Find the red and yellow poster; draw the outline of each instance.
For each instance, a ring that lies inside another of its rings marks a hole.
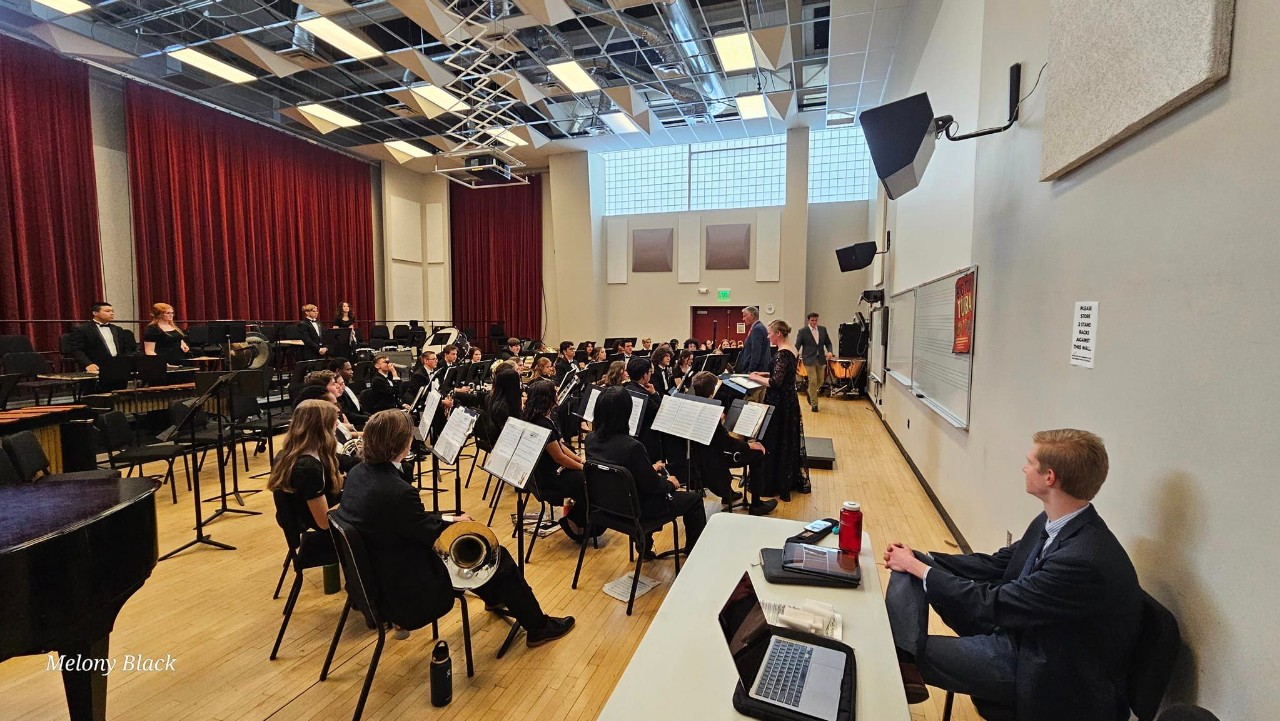
[[[954,333],[953,347],[952,352],[956,354],[967,354],[971,352],[974,323],[974,293],[975,273],[971,271],[956,279],[955,290]]]

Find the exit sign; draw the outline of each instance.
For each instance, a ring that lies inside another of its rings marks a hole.
[[[717,295],[718,302],[725,303],[730,302],[730,289],[718,289],[718,297]]]

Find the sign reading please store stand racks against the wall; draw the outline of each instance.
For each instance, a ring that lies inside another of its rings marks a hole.
[[[1098,303],[1094,301],[1081,301],[1075,303],[1072,327],[1072,341],[1070,357],[1070,364],[1089,368],[1094,368],[1097,335],[1098,315]]]

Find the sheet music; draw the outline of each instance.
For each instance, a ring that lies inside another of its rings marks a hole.
[[[756,438],[762,421],[769,407],[764,404],[753,402],[745,402],[734,426],[730,431],[743,437]]]
[[[558,406],[564,403],[564,402],[577,385],[578,381],[576,373],[571,372],[566,378],[562,388],[559,392],[557,397],[556,404]]]
[[[418,435],[418,440],[424,441],[428,438],[430,429],[441,401],[441,396],[436,389],[431,389],[427,394],[425,403],[422,410],[419,424],[417,429]]]
[[[632,407],[628,423],[629,435],[634,437],[638,434],[646,403],[646,400],[635,395],[629,394],[632,402]]]
[[[516,419],[509,419],[506,424],[486,462],[485,470],[519,489],[523,489],[548,441],[550,430],[537,425]]]
[[[710,445],[724,408],[718,403],[705,403],[675,396],[670,396],[663,400],[651,428],[655,430],[691,440],[703,445]]]
[[[451,414],[434,446],[434,450],[439,458],[447,463],[456,463],[459,452],[474,428],[476,417],[469,409],[460,409]]]
[[[597,400],[602,391],[596,386],[590,386],[588,393],[588,398],[586,407],[582,419],[588,422],[593,422],[594,418],[594,408]]]
[[[749,391],[762,387],[762,384],[756,382],[750,379],[747,375],[741,374],[735,374],[730,377],[733,382],[738,385]]]

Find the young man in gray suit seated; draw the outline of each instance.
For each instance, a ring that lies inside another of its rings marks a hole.
[[[1090,502],[1102,486],[1109,467],[1103,440],[1088,431],[1064,429],[1037,432],[1023,469],[1026,492],[1040,500],[1044,509],[1031,523],[1020,541],[993,554],[924,554],[899,543],[890,544],[883,557],[891,575],[886,598],[894,641],[899,651],[909,702],[920,702],[929,696],[924,683],[972,696],[976,705],[1001,707],[1021,721],[1112,721],[1129,718],[1126,681],[1141,614],[1141,590],[1130,558]],[[927,618],[930,606],[959,637],[928,635]]]

